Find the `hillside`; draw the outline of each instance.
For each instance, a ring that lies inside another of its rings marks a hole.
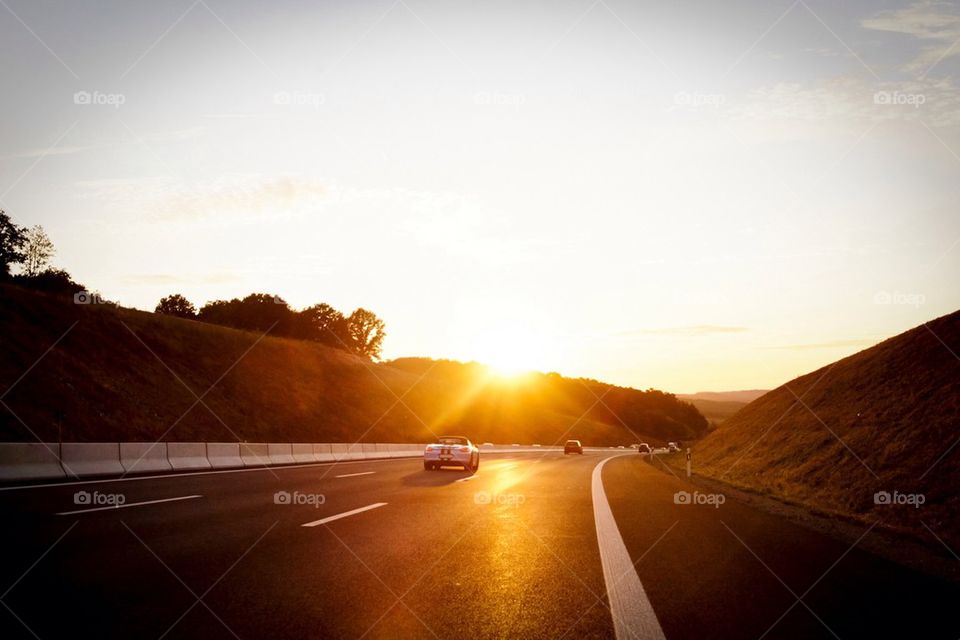
[[[960,405],[960,312],[951,313],[792,381],[756,399],[695,446],[695,468],[702,474],[827,510],[852,515],[919,532],[928,526],[944,539],[960,545],[960,454],[958,422]],[[874,492],[923,493],[926,502],[920,508],[874,504]]]
[[[0,393],[9,409],[0,409],[0,441],[28,441],[36,438],[84,441],[150,440],[347,441],[427,441],[436,433],[454,431],[482,441],[550,444],[567,437],[578,437],[591,446],[628,444],[643,436],[651,441],[689,438],[704,432],[707,423],[695,408],[669,394],[614,387],[593,381],[565,379],[555,374],[536,374],[512,384],[492,377],[476,365],[413,359],[379,364],[308,341],[270,337],[198,322],[104,305],[75,305],[69,297],[54,297],[11,286],[0,286]]]

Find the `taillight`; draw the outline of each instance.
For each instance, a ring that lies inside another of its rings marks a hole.
[[[467,446],[463,446],[459,448],[461,452],[469,452],[470,450],[471,449]]]

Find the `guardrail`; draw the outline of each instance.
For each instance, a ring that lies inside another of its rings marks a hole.
[[[251,443],[191,442],[49,443],[0,443],[0,482],[11,481],[58,479],[71,479],[168,472],[250,468],[358,460],[421,457],[425,444],[369,443]],[[479,445],[481,453],[557,453],[564,449],[559,446],[509,445]],[[583,447],[587,451],[610,451],[614,448]]]
[[[0,443],[0,481],[66,479],[168,472],[277,466],[355,460],[409,457],[421,457],[425,444],[369,443],[218,443],[214,442],[166,443],[135,442],[109,443]]]

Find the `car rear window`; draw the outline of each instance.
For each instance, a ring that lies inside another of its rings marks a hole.
[[[451,445],[466,445],[468,440],[464,437],[442,437],[438,439],[440,444]]]

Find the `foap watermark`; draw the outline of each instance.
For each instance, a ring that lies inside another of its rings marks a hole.
[[[879,491],[874,494],[874,504],[885,506],[889,505],[898,506],[911,506],[915,508],[920,508],[926,501],[925,495],[921,493],[902,493],[895,490],[891,492],[885,491]]]
[[[73,298],[74,304],[110,304],[110,302],[103,299],[102,295],[96,292],[91,292],[83,290],[74,294]]]
[[[98,491],[89,492],[84,490],[74,492],[73,499],[74,504],[85,506],[111,506],[118,507],[126,503],[126,499],[124,494],[116,493],[102,493]]]
[[[675,493],[673,497],[674,503],[678,505],[706,505],[718,508],[726,502],[726,498],[724,494],[716,493],[700,493],[699,491],[689,492],[681,490]]]
[[[325,102],[325,96],[322,94],[296,90],[298,91],[280,91],[275,93],[273,97],[274,104],[279,106],[302,107],[309,107],[315,109],[319,109]]]
[[[474,99],[475,104],[491,106],[503,106],[512,107],[518,110],[526,101],[526,96],[522,94],[503,93],[498,91],[480,91],[475,94]]]
[[[126,103],[126,95],[119,93],[107,93],[96,91],[78,91],[73,94],[73,102],[77,105],[110,106],[117,108]]]
[[[481,491],[474,494],[474,503],[482,505],[497,505],[517,507],[525,502],[525,495],[518,493],[502,493]]]
[[[673,100],[674,104],[681,107],[698,108],[709,108],[718,109],[726,103],[726,96],[723,94],[691,92],[684,92],[674,93]]]
[[[925,303],[925,296],[920,293],[909,293],[899,292],[879,291],[873,296],[874,304],[881,305],[899,305],[912,306],[917,309]]]
[[[302,493],[298,491],[291,492],[283,491],[279,491],[274,494],[274,503],[278,505],[308,505],[318,509],[320,505],[325,504],[325,494]]]
[[[927,99],[924,93],[911,93],[896,91],[879,91],[874,94],[873,99],[874,104],[888,106],[911,106],[917,109],[925,103]]]

